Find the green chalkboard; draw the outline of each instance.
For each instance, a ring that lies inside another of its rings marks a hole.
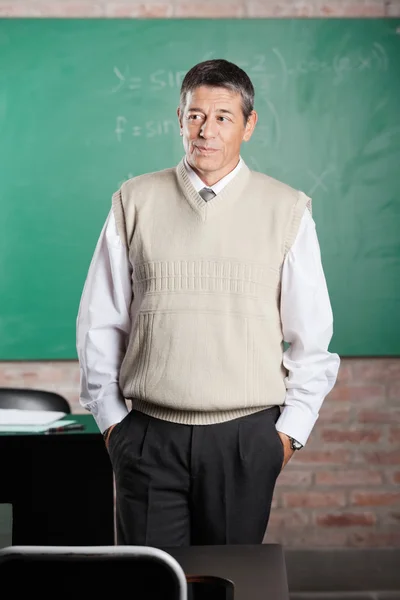
[[[183,153],[175,114],[183,75],[195,63],[210,58],[225,58],[245,68],[254,82],[259,122],[254,138],[242,150],[249,167],[267,173],[311,195],[335,320],[335,332],[330,348],[343,356],[400,355],[400,20],[93,20],[0,20],[0,359],[76,359],[75,322],[82,289],[96,241],[110,207],[111,194],[128,177],[176,165]]]

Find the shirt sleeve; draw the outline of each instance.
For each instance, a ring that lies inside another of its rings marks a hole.
[[[288,373],[285,379],[286,395],[281,414],[276,424],[277,430],[292,437],[304,445],[307,441],[318,417],[322,403],[335,384],[340,364],[339,355],[328,351],[333,332],[333,316],[325,277],[322,266],[320,250],[315,224],[309,211],[305,210],[296,239],[283,264],[281,284],[281,317],[284,340],[290,345],[283,355],[283,363]]]
[[[130,265],[127,250],[120,240],[112,210],[111,209],[100,235],[90,265],[80,301],[76,327],[77,349],[80,371],[80,395],[79,400],[82,406],[92,413],[101,432],[124,418],[128,411],[118,383],[120,366],[124,356],[130,329],[130,309],[132,290]]]

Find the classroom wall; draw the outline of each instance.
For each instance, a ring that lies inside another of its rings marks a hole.
[[[279,478],[266,541],[282,543],[291,547],[394,547],[400,544],[400,358],[343,358],[337,384],[325,401],[319,419],[306,447],[296,455]],[[0,0],[0,17],[57,17],[200,18],[293,17],[349,17],[400,17],[400,0],[270,0],[255,2],[243,0],[204,0],[200,3],[175,0],[150,2],[93,0]],[[0,362],[0,386],[41,388],[58,391],[70,401],[74,413],[82,412],[78,399],[79,371],[76,361],[47,362]]]

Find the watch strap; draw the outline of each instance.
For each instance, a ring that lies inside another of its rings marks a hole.
[[[304,447],[303,446],[302,444],[293,438],[289,436],[290,443],[292,450],[299,450]]]

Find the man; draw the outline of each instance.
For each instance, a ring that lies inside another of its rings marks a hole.
[[[252,82],[243,70],[224,60],[210,60],[192,67],[182,84],[178,117],[185,155],[177,167],[132,178],[113,194],[111,210],[99,238],[82,295],[77,322],[77,345],[81,376],[81,404],[92,413],[105,439],[115,475],[117,506],[117,543],[171,547],[180,545],[261,543],[267,526],[276,478],[295,451],[305,444],[315,424],[321,404],[336,380],[340,357],[327,351],[332,335],[332,314],[309,197],[264,174],[250,171],[240,156],[241,143],[249,141],[257,123]],[[291,345],[283,352],[283,339]]]

